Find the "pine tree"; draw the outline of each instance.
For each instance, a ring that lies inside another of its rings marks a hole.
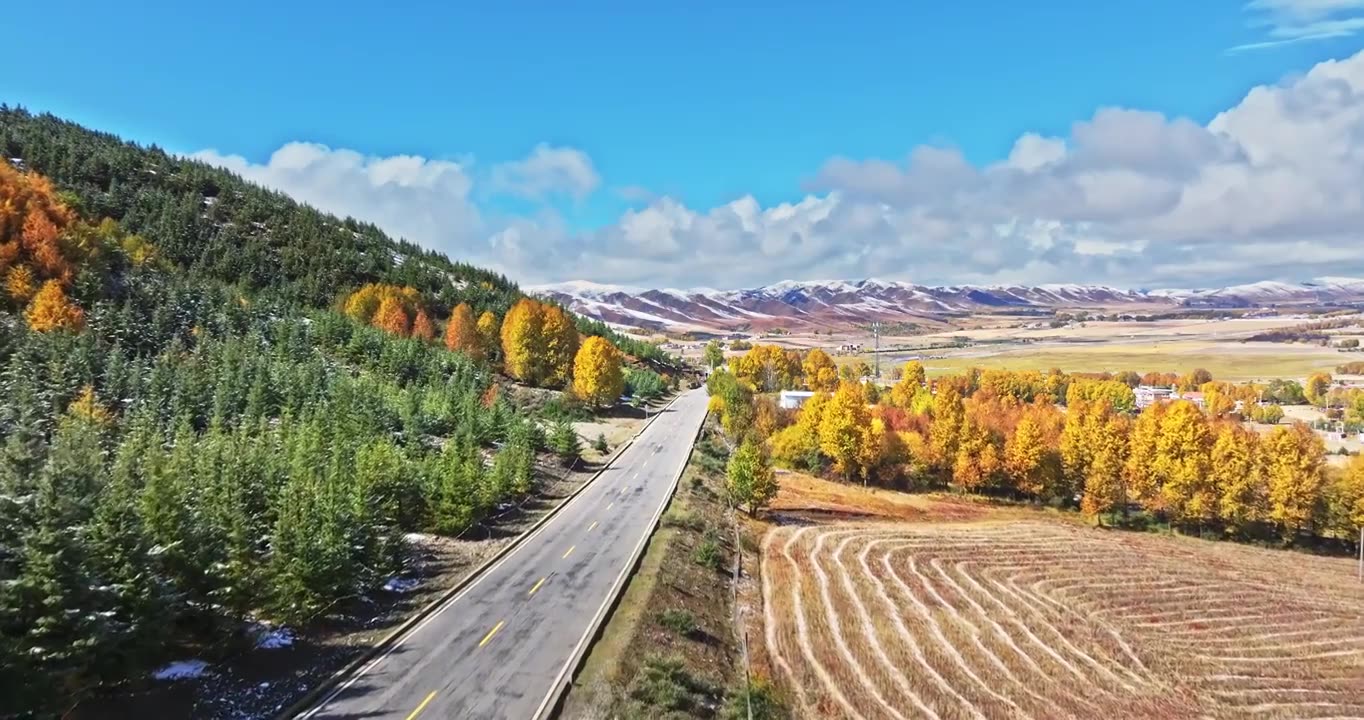
[[[577,462],[583,451],[582,440],[569,422],[560,420],[553,423],[548,440],[549,446],[560,459],[565,466],[571,466]]]

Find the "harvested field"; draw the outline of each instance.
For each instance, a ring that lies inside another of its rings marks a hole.
[[[1364,717],[1364,592],[1349,561],[1177,538],[1104,531],[1042,520],[963,523],[853,523],[777,527],[762,541],[763,632],[772,673],[803,717],[818,718],[1337,718]]]

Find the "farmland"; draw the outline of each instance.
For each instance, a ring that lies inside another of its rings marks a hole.
[[[761,544],[762,636],[770,672],[801,717],[891,718],[1100,717],[1115,718],[1364,717],[1364,592],[1349,561],[1171,537],[1102,531],[1032,513],[1033,519],[998,521],[807,524],[795,515],[766,533]]]

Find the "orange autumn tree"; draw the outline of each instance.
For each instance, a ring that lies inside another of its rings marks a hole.
[[[54,280],[63,286],[69,285],[74,273],[73,265],[64,247],[63,238],[65,231],[77,221],[75,213],[62,202],[47,179],[37,174],[21,172],[6,163],[0,163],[0,274],[6,294],[13,304],[21,306],[32,298],[36,290],[47,280]]]
[[[445,347],[454,352],[461,352],[477,361],[482,361],[486,354],[484,341],[475,322],[471,308],[467,303],[461,303],[454,308],[447,324],[444,340]]]
[[[412,323],[411,332],[411,337],[422,340],[427,341],[434,339],[435,335],[435,329],[424,309],[418,308]]]
[[[398,298],[391,296],[382,299],[372,319],[372,324],[376,327],[389,333],[403,337],[407,336],[409,330],[407,314]]]
[[[25,313],[25,319],[31,329],[40,332],[47,332],[61,329],[77,331],[84,327],[84,315],[82,310],[67,298],[60,282],[56,280],[48,280],[34,296]]]

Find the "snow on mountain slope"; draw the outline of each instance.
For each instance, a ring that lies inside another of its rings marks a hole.
[[[871,321],[896,322],[940,321],[948,315],[984,311],[1108,308],[1142,306],[1252,307],[1279,304],[1364,302],[1364,279],[1325,277],[1302,283],[1266,281],[1213,289],[1129,290],[1100,285],[1078,284],[962,286],[930,286],[874,279],[858,281],[784,281],[757,288],[733,290],[706,288],[653,290],[580,281],[530,287],[528,292],[552,299],[579,313],[616,325],[658,329],[719,331],[781,327],[789,329],[846,327]]]

